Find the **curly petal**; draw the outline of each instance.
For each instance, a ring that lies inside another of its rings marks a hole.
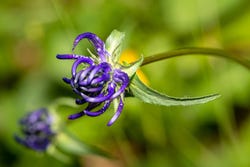
[[[98,55],[99,55],[102,62],[106,61],[106,55],[108,55],[106,49],[105,50],[105,45],[104,43],[97,35],[90,32],[86,32],[86,33],[81,34],[77,36],[73,44],[73,46],[72,50],[73,52],[75,48],[81,40],[86,38],[87,39],[92,43],[95,48],[96,51]]]
[[[105,101],[105,102],[102,108],[96,111],[89,111],[87,107],[87,109],[83,111],[86,115],[91,116],[93,117],[98,116],[104,113],[109,107],[111,103],[110,99],[109,101]]]
[[[121,84],[120,88],[112,95],[111,99],[117,98],[120,95],[124,92],[127,87],[129,83],[129,78],[127,74],[118,69],[117,68],[114,72],[113,79],[117,84]]]
[[[85,115],[83,111],[80,112],[75,114],[73,114],[68,116],[68,119],[73,120],[83,116],[84,115]]]
[[[92,80],[93,80],[96,75],[97,77],[100,73],[103,74],[108,74],[111,70],[111,68],[109,64],[105,62],[104,62],[102,63],[101,63],[94,68],[89,74],[88,78],[87,79],[87,83],[90,84]],[[105,79],[106,81],[106,78]]]
[[[123,109],[124,105],[122,98],[121,96],[120,99],[119,104],[117,110],[115,114],[108,123],[107,126],[110,126],[117,120],[121,113]]]
[[[74,59],[85,58],[86,56],[79,55],[73,54],[57,54],[56,58],[61,59]]]
[[[101,94],[97,96],[93,97],[91,97],[81,92],[79,92],[83,99],[84,99],[88,102],[94,103],[103,102],[110,99],[113,94],[114,94],[116,86],[113,82],[111,82],[108,87],[107,94],[105,95]]]
[[[87,67],[83,70],[82,70],[79,72],[74,76],[73,75],[74,80],[73,84],[77,84],[78,82],[78,84],[83,86],[86,85],[87,85],[87,81],[86,81],[88,78],[88,73],[92,71],[95,67],[96,66],[91,66]],[[76,71],[76,69],[72,69],[73,72],[73,70]]]
[[[75,76],[77,71],[77,67],[82,63],[86,63],[90,65],[90,66],[93,65],[94,65],[94,64],[93,60],[87,57],[82,57],[78,59],[74,62],[74,63],[72,67],[72,75]]]
[[[90,52],[91,56],[89,57],[78,55],[73,54],[57,55],[57,59],[73,59],[75,60],[72,66],[71,73],[72,74],[71,78],[63,78],[64,82],[71,85],[72,88],[75,93],[81,97],[75,100],[76,104],[80,105],[86,103],[87,107],[83,111],[70,115],[68,119],[75,119],[80,117],[84,115],[91,116],[95,117],[100,115],[106,111],[109,107],[112,101],[117,98],[119,102],[117,110],[115,114],[111,119],[107,125],[111,126],[120,115],[122,111],[123,107],[123,99],[124,93],[129,84],[130,80],[127,73],[123,72],[121,67],[116,65],[116,59],[112,58],[112,62],[108,56],[114,56],[109,54],[105,47],[104,43],[96,34],[88,32],[78,35],[74,41],[72,51],[74,51],[76,47],[82,39],[88,39],[92,44],[95,49],[96,53],[98,57],[91,53]],[[99,106],[98,110],[94,109]],[[117,52],[113,53],[111,54],[117,54]],[[112,48],[116,50],[116,47]]]
[[[69,84],[71,83],[71,79],[65,77],[64,76],[62,80],[66,83]]]
[[[69,119],[73,120],[83,116],[87,114],[85,114],[85,109],[84,111],[81,111],[77,113],[73,114],[69,116],[68,115],[68,119]],[[87,110],[91,110],[99,106],[101,103],[89,103],[86,109]],[[82,102],[78,101],[77,103],[81,103]],[[76,99],[78,100],[80,99]]]

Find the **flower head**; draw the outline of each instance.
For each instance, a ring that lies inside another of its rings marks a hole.
[[[36,110],[27,114],[25,117],[20,120],[20,124],[22,133],[23,133],[23,137],[15,136],[15,140],[19,143],[31,149],[38,151],[45,151],[50,144],[52,139],[55,134],[52,130],[51,127],[52,120],[47,110],[42,108],[43,109]]]
[[[123,34],[115,31],[111,37],[107,39],[107,47],[105,44],[98,36],[92,33],[88,32],[78,35],[75,40],[73,44],[73,52],[78,43],[83,39],[88,39],[93,45],[97,54],[90,53],[90,56],[79,55],[75,54],[61,54],[57,55],[57,59],[71,59],[75,60],[72,66],[71,73],[71,78],[63,78],[64,81],[71,86],[74,92],[79,95],[80,98],[76,99],[76,104],[82,104],[87,103],[87,107],[82,111],[75,114],[69,116],[69,119],[75,119],[80,117],[84,115],[95,117],[100,115],[106,111],[110,107],[111,102],[116,101],[117,105],[116,112],[107,125],[111,126],[120,115],[122,111],[124,104],[124,96],[125,90],[128,86],[130,82],[129,74],[135,73],[136,70],[133,68],[128,74],[125,70],[129,71],[127,66],[120,65],[118,61],[119,57],[119,49]]]

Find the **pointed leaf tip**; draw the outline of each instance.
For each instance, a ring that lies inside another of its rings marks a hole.
[[[140,81],[137,75],[135,75],[131,82],[130,87],[131,91],[134,96],[147,103],[162,105],[167,106],[178,106],[182,105],[183,106],[199,104],[206,103],[210,101],[214,100],[220,96],[219,94],[214,94],[198,97],[180,97],[182,98],[177,97],[173,97],[160,93],[145,85]]]

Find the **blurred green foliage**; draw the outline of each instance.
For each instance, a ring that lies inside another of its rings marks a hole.
[[[47,105],[57,98],[63,96],[74,96],[68,86],[61,81],[62,77],[69,73],[71,62],[62,62],[55,59],[56,53],[71,53],[72,42],[76,35],[88,31],[95,33],[104,40],[114,28],[126,33],[126,44],[124,48],[131,49],[146,56],[178,48],[190,46],[203,47],[222,48],[234,54],[250,58],[250,1],[246,0],[152,0],[143,1],[137,0],[39,0],[33,1],[29,0],[17,1],[1,1],[0,8],[0,36],[1,40],[0,53],[0,167],[15,167],[42,166],[70,166],[48,156],[33,152],[18,145],[13,139],[13,134],[18,132],[18,120],[24,113]],[[78,166],[102,166],[106,163],[110,166],[151,167],[176,166],[189,167],[193,166],[206,167],[244,167],[250,166],[250,79],[249,70],[230,60],[212,57],[191,56],[187,57],[178,57],[145,66],[142,70],[147,76],[152,87],[169,95],[176,96],[196,96],[213,93],[219,93],[223,95],[217,100],[206,104],[186,107],[165,107],[146,104],[134,98],[128,98],[122,115],[112,127],[106,127],[106,121],[114,114],[110,110],[102,116],[97,118],[84,117],[73,122],[69,125],[69,129],[84,142],[97,146],[113,154],[118,160],[108,160],[95,157],[81,157],[78,161]],[[82,48],[86,47],[88,43],[82,43]]]

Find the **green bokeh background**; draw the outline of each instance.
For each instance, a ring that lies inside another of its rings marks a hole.
[[[77,34],[88,31],[95,33],[103,39],[107,37],[113,29],[125,32],[126,36],[124,48],[133,50],[139,54],[146,56],[174,49],[192,46],[201,47],[223,48],[237,55],[250,57],[250,0],[244,0],[138,0],[37,0],[12,0],[0,2],[0,36],[1,40],[0,51],[0,167],[56,166],[74,166],[63,163],[49,156],[33,152],[15,143],[12,136],[19,131],[17,120],[27,112],[51,104],[56,99],[63,96],[74,96],[69,87],[60,80],[64,76],[69,76],[72,62],[68,61],[59,61],[54,57],[59,53],[71,53],[72,43]],[[190,55],[190,56],[174,58],[148,65],[142,68],[152,87],[171,96],[199,96],[214,93],[222,94],[220,98],[207,104],[185,107],[165,107],[147,104],[133,98],[127,98],[123,113],[116,123],[110,127],[105,126],[107,122],[113,114],[111,110],[97,118],[82,117],[73,122],[69,127],[73,134],[86,143],[97,146],[109,152],[117,158],[112,160],[93,156],[78,157],[78,166],[101,166],[158,167],[250,167],[250,74],[248,69],[230,60],[220,58]],[[88,46],[88,42],[83,42],[82,47]]]

